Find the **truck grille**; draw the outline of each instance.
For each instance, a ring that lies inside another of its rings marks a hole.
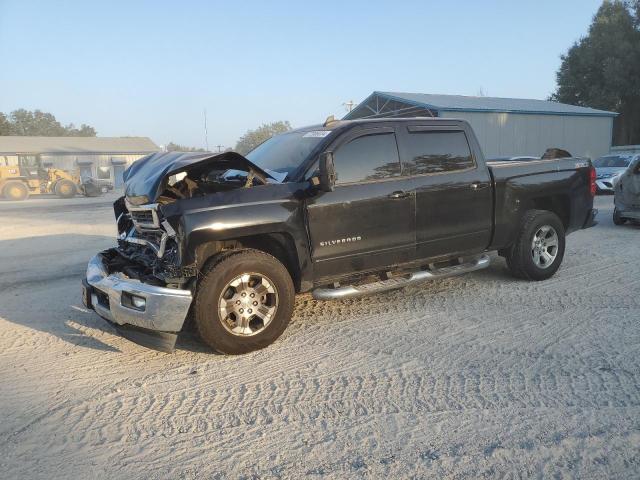
[[[131,212],[131,217],[133,222],[139,224],[153,224],[154,220],[153,219],[153,215],[152,211],[148,210],[140,210]]]
[[[158,231],[152,231],[147,230],[135,233],[135,238],[141,239],[153,244],[156,246],[160,244],[162,237],[162,232]]]
[[[155,204],[151,204],[143,207],[137,207],[127,206],[133,223],[137,230],[143,228],[150,229],[148,228],[156,229],[160,228],[160,226]]]

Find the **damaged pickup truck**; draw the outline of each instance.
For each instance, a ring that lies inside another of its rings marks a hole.
[[[280,336],[292,317],[295,293],[311,292],[316,299],[325,300],[375,294],[418,282],[471,272],[489,266],[488,251],[498,251],[515,277],[541,281],[554,275],[563,260],[566,234],[594,225],[595,172],[588,159],[568,158],[518,162],[486,162],[470,125],[460,120],[412,118],[341,121],[295,130],[270,138],[245,157],[233,152],[218,154],[157,153],[135,162],[125,173],[125,195],[114,203],[118,229],[118,245],[91,258],[83,285],[83,302],[117,327],[125,337],[159,350],[171,351],[187,319],[191,317],[202,340],[216,351],[237,355],[267,346]]]

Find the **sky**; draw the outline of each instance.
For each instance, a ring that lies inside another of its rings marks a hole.
[[[555,89],[555,76],[562,54],[585,33],[602,0],[466,1],[262,1],[58,1],[0,0],[0,111],[7,113],[17,108],[36,109],[51,112],[63,123],[88,124],[97,129],[99,136],[149,136],[159,145],[172,142],[195,147],[205,147],[203,111],[207,110],[208,146],[233,147],[241,134],[266,122],[288,119],[294,127],[323,122],[328,115],[343,116],[346,112],[343,102],[361,101],[374,90],[469,95],[546,99]]]

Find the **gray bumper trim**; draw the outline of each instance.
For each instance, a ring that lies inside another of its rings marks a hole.
[[[102,317],[119,325],[131,325],[151,330],[166,332],[180,332],[192,301],[191,291],[149,285],[136,280],[126,278],[117,273],[108,274],[103,262],[102,254],[98,254],[91,259],[87,267],[86,280],[91,286],[108,296],[108,306],[94,290],[91,294],[91,300],[92,308]],[[122,305],[121,296],[124,291],[147,299],[145,311],[136,310]]]
[[[640,210],[627,210],[625,211],[620,211],[620,216],[625,219],[629,219],[640,220]]]

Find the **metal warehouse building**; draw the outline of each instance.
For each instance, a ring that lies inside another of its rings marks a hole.
[[[347,119],[366,118],[428,116],[462,119],[468,121],[474,129],[486,158],[509,156],[541,156],[548,147],[555,147],[567,150],[575,156],[598,157],[609,152],[612,140],[613,120],[617,113],[541,100],[423,94],[417,93],[374,92],[343,118]]]
[[[69,171],[78,170],[82,178],[96,178],[106,180],[111,180],[116,188],[122,185],[122,174],[127,167],[136,160],[146,155],[160,150],[158,146],[147,137],[39,137],[17,136],[0,136],[0,165],[17,166],[20,157],[40,157],[44,167],[54,167]]]

